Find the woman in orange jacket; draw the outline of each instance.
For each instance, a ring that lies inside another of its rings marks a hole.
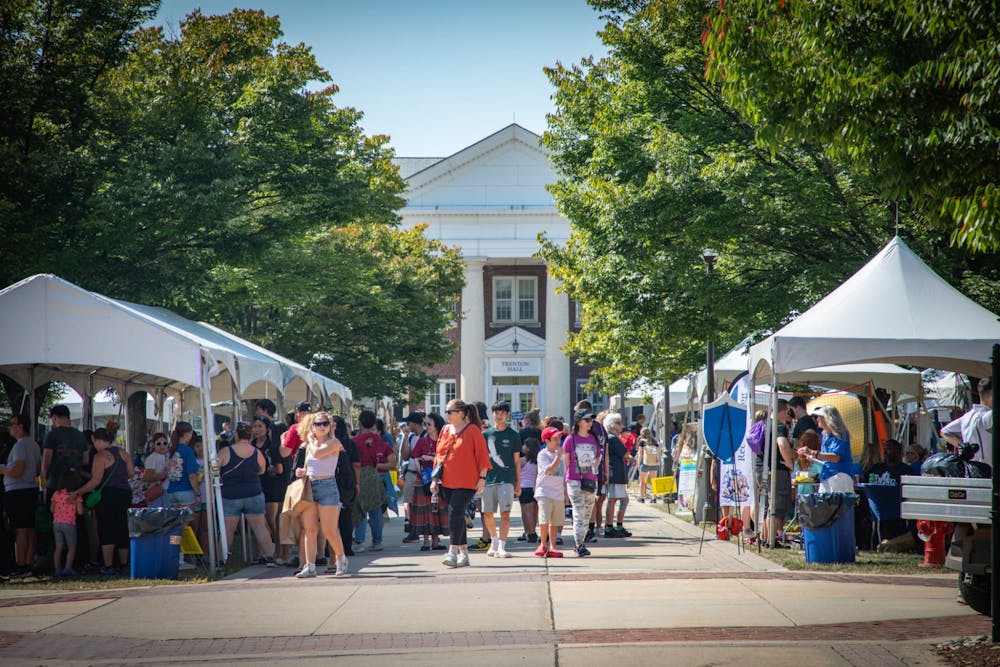
[[[434,464],[435,475],[431,483],[432,497],[439,494],[448,507],[450,547],[443,564],[449,567],[461,567],[469,565],[465,512],[469,503],[477,493],[482,493],[485,485],[486,472],[491,468],[487,447],[482,433],[481,422],[476,406],[456,399],[449,402],[445,411],[445,417],[448,422],[439,435]]]

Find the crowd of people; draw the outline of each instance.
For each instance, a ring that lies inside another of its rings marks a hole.
[[[223,527],[230,546],[242,520],[254,540],[260,563],[268,567],[293,566],[297,578],[311,578],[323,570],[341,577],[349,572],[349,555],[383,549],[383,522],[389,510],[405,516],[403,543],[419,543],[419,551],[444,551],[444,565],[457,568],[469,563],[469,550],[509,559],[513,503],[519,503],[523,531],[515,540],[537,546],[533,554],[545,558],[562,558],[563,526],[571,516],[574,554],[586,557],[598,535],[616,539],[632,535],[624,528],[629,478],[647,482],[656,469],[660,448],[650,430],[639,423],[627,431],[621,415],[605,412],[596,416],[586,400],[576,406],[570,421],[529,412],[520,425],[511,423],[511,406],[500,400],[491,407],[452,400],[441,414],[412,412],[403,421],[395,439],[372,411],[362,409],[353,435],[344,419],[301,402],[283,421],[276,419],[276,404],[262,398],[249,422],[223,422],[216,444]],[[68,407],[58,404],[50,409],[50,425],[41,448],[28,434],[28,419],[16,414],[10,419],[11,446],[3,467],[5,516],[15,535],[11,576],[26,576],[39,567],[51,567],[56,577],[72,577],[83,569],[110,576],[128,571],[130,555],[128,508],[188,508],[194,513],[193,530],[200,544],[208,544],[207,503],[213,500],[206,485],[204,442],[189,422],[178,421],[169,432],[155,432],[132,457],[123,450],[113,429],[82,431],[72,426]],[[37,527],[46,528],[51,520],[53,541],[40,550]],[[467,534],[479,517],[483,531],[471,544]],[[193,568],[181,554],[178,568]]]

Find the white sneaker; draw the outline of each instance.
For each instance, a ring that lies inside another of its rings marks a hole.
[[[449,552],[442,561],[442,564],[449,567],[454,568],[458,566],[456,554]]]
[[[463,552],[458,555],[456,563],[456,567],[465,567],[470,565],[468,552]]]
[[[495,558],[511,558],[512,554],[504,549],[499,549],[495,554]]]
[[[348,575],[348,559],[346,555],[338,558],[337,560],[336,571],[335,576],[339,577]]]
[[[363,544],[359,545],[354,545],[353,550],[356,554],[361,553],[365,553],[369,549]]]
[[[303,567],[295,576],[297,578],[312,578],[316,577],[316,566],[311,563],[306,563]]]
[[[491,558],[494,557],[498,557],[498,550],[496,547],[494,540],[486,553],[486,556]]]

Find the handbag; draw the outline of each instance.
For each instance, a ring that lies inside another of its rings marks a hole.
[[[115,457],[115,462],[110,475],[106,477],[98,489],[90,492],[85,501],[86,507],[93,509],[102,501],[102,491],[104,487],[113,475],[117,467],[120,457]]]
[[[164,492],[162,483],[155,483],[144,491],[144,498],[147,503],[155,500],[161,497]]]
[[[429,468],[422,468],[420,471],[421,480],[422,484],[426,486],[430,485],[433,477],[433,471]]]
[[[290,512],[295,516],[299,515],[314,504],[311,485],[306,477],[300,477],[291,482],[287,488],[285,504],[289,507]]]
[[[580,479],[580,485],[581,491],[588,492],[596,492],[596,481],[588,479]]]

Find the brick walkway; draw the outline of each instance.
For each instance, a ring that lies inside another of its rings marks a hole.
[[[921,640],[937,637],[956,620],[952,616],[938,619],[927,618],[865,623],[851,623],[787,627],[734,628],[705,627],[640,629],[618,628],[600,630],[461,632],[328,635],[287,637],[255,637],[220,639],[150,640],[119,638],[110,641],[94,642],[79,637],[54,634],[25,635],[0,633],[0,659],[27,658],[43,660],[142,660],[191,656],[214,656],[271,655],[295,653],[322,653],[343,651],[429,649],[446,649],[466,647],[561,646],[580,644],[626,644],[656,642],[837,642],[864,641],[891,642]],[[990,618],[979,616],[962,619],[962,634],[987,634],[990,628]]]

